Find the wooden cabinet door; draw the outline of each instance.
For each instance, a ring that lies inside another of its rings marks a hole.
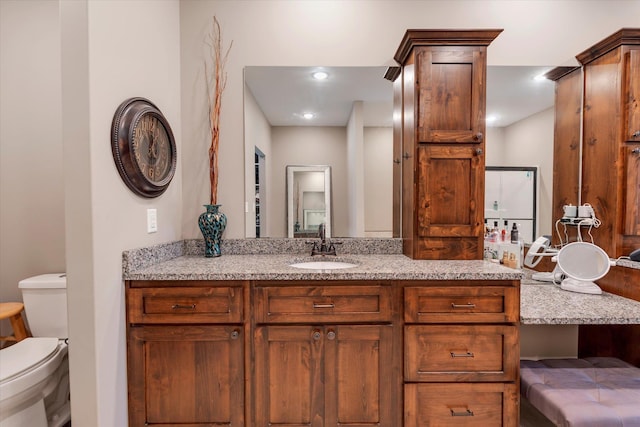
[[[244,355],[241,327],[228,325],[214,326],[164,326],[135,327],[129,328],[128,345],[129,408],[129,422],[131,427],[180,425],[199,426],[222,425],[244,427]]]
[[[625,94],[626,98],[626,115],[625,138],[627,141],[640,142],[640,49],[630,49],[625,56],[626,87],[627,89]]]
[[[625,177],[626,199],[624,204],[625,210],[625,218],[624,225],[625,235],[636,236],[640,236],[640,144],[629,144],[625,149]]]
[[[326,339],[322,328],[311,326],[266,326],[256,328],[255,333],[255,426],[320,427],[324,426],[324,386],[322,375],[323,352]]]
[[[337,325],[333,326],[260,326],[255,329],[255,426],[317,427],[334,426],[348,427],[379,426],[392,427],[391,412],[399,391],[393,392],[392,379],[392,326],[350,326]]]
[[[417,233],[420,237],[482,237],[481,226],[483,221],[484,189],[484,159],[479,148],[471,146],[420,145],[418,149]]]
[[[399,391],[394,392],[392,345],[392,327],[388,325],[357,325],[355,326],[329,326],[325,328],[326,334],[324,367],[325,377],[325,427],[347,427],[384,426],[393,427],[392,418],[392,410]]]
[[[417,130],[419,142],[436,143],[479,143],[483,141],[484,123],[484,109],[486,94],[486,78],[485,74],[486,64],[486,46],[435,46],[419,48],[417,55],[418,72],[416,86],[418,90],[418,117]]]

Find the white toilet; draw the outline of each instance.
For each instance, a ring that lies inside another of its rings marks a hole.
[[[70,420],[68,347],[67,343],[67,315],[66,278],[65,274],[45,274],[26,279],[19,282],[23,298],[26,319],[33,336],[4,349],[0,350],[0,427],[62,427]]]

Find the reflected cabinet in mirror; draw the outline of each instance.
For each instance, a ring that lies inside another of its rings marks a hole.
[[[287,237],[317,237],[319,225],[325,223],[325,234],[327,238],[331,236],[332,225],[331,216],[331,166],[295,166],[291,165],[286,167],[287,183]]]
[[[246,237],[292,237],[296,219],[289,214],[291,198],[286,173],[289,165],[325,165],[331,168],[332,187],[330,225],[332,237],[391,237],[393,224],[393,83],[383,78],[388,67],[245,67],[245,149],[247,165],[247,202]],[[547,188],[551,188],[553,153],[553,82],[532,80],[534,76],[544,73],[551,67],[526,67],[488,66],[487,71],[487,117],[496,121],[487,125],[487,148],[486,165],[491,166],[538,166],[540,174],[539,234],[551,234],[551,195]],[[329,75],[323,80],[314,79],[313,72],[324,70]],[[299,231],[305,230],[304,212],[298,212]],[[252,166],[257,171],[251,177]]]

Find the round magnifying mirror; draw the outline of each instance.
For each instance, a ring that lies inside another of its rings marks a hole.
[[[558,266],[567,277],[561,282],[561,288],[565,290],[576,292],[594,294],[599,294],[603,292],[594,282],[607,274],[611,265],[616,265],[610,259],[605,251],[599,247],[593,244],[584,242],[575,242],[562,247],[557,256],[557,260]]]

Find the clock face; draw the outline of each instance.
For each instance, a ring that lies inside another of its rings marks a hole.
[[[142,116],[133,129],[133,134],[131,140],[131,151],[135,159],[135,163],[139,168],[142,175],[151,183],[161,186],[171,171],[172,148],[167,131],[164,126],[156,116],[152,114],[147,114]]]
[[[143,98],[130,98],[122,103],[118,108],[114,116],[112,124],[112,152],[117,169],[124,182],[133,192],[144,197],[157,197],[165,191],[174,175],[177,162],[176,146],[171,129],[167,121],[157,107],[149,101]]]

